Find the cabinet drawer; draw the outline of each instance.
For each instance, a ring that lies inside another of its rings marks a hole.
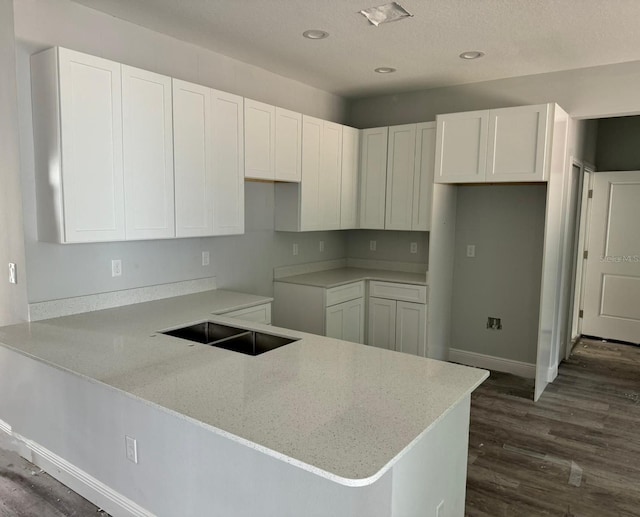
[[[267,303],[256,306],[229,312],[221,315],[231,317],[246,321],[268,324],[271,324],[271,303]]]
[[[339,286],[326,290],[326,307],[347,301],[362,297],[364,296],[364,282],[360,281],[361,282],[356,282]]]
[[[371,281],[369,287],[369,296],[375,297],[426,304],[427,297],[426,286],[410,284],[396,283],[375,281]]]

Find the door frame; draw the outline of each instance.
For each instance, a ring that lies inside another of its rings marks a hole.
[[[584,254],[588,247],[588,240],[589,218],[591,206],[591,200],[590,193],[592,189],[593,175],[597,170],[593,164],[573,158],[570,164],[580,166],[580,173],[582,177],[580,197],[579,216],[575,247],[576,252],[572,272],[572,296],[570,308],[569,330],[565,344],[564,359],[568,359],[575,345],[581,337],[581,311],[583,310],[584,284],[586,270],[584,266],[586,260]]]

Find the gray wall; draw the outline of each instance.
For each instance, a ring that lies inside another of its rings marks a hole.
[[[252,98],[325,119],[342,122],[346,111],[345,101],[336,96],[258,68],[174,39],[65,0],[21,0],[15,4],[15,25],[17,53],[19,122],[20,126],[24,214],[24,237],[26,248],[29,302],[34,302],[192,279],[216,275],[220,286],[268,296],[272,291],[272,271],[275,266],[344,257],[346,252],[344,233],[276,234],[273,230],[274,184],[246,183],[246,232],[244,236],[74,245],[59,245],[37,241],[37,237],[30,85],[29,55],[39,50],[59,45]],[[122,259],[123,276],[115,279],[110,276],[110,261],[115,258]],[[211,267],[201,267],[201,253],[204,249],[211,251]],[[299,242],[300,254],[294,258],[290,248],[293,242]],[[319,239],[325,240],[325,253],[317,252]],[[19,209],[11,211],[13,216],[21,214]],[[12,17],[2,16],[3,23]],[[12,199],[19,199],[15,190]]]
[[[23,239],[18,132],[18,114],[16,94],[15,50],[12,0],[0,0],[0,157],[0,326],[11,324],[27,319],[27,306],[24,243]],[[7,266],[9,262],[17,263],[18,284],[12,285],[7,282]]]
[[[596,163],[597,169],[601,171],[613,171],[640,170],[640,117],[636,116],[601,119],[599,123],[597,140]]]
[[[481,185],[458,187],[452,316],[452,348],[536,364],[545,211],[546,191],[545,185]],[[486,329],[487,316],[502,318],[503,329],[498,331]],[[476,245],[476,258],[466,258],[466,247],[469,243]]]
[[[389,261],[398,261],[412,263],[428,264],[429,251],[429,233],[425,232],[366,230],[352,230],[348,232],[347,247],[347,257],[352,258]],[[418,253],[410,254],[410,245],[413,241],[418,244]],[[370,240],[376,240],[376,251],[370,251]]]
[[[350,104],[349,124],[363,128],[434,120],[436,114],[553,102],[557,103],[574,118],[596,118],[640,113],[640,97],[637,92],[640,86],[640,61],[566,71],[533,75],[404,93],[352,100]]]

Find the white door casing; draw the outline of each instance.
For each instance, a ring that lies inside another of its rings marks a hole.
[[[593,195],[590,212],[588,238],[589,245],[584,288],[584,315],[582,325],[582,334],[636,343],[640,343],[640,233],[638,226],[640,219],[640,171],[625,172],[603,172],[594,174],[593,185]]]

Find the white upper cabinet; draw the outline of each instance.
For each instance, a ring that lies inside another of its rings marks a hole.
[[[324,230],[340,229],[341,187],[342,149],[342,125],[323,120],[322,131],[320,161],[320,176],[318,193],[320,214],[320,227]]]
[[[450,114],[437,116],[436,158],[435,183],[464,183],[485,182],[489,112],[485,110]]]
[[[416,136],[416,124],[389,127],[388,141],[386,184],[386,206],[385,229],[396,230],[402,230],[411,229],[413,215],[412,208],[413,204]]]
[[[437,116],[437,131],[435,183],[520,182],[544,181],[548,179],[548,161],[553,113],[553,104],[536,105],[441,115]]]
[[[281,108],[275,107],[275,163],[274,180],[281,181],[300,182],[302,162],[301,158],[302,144],[302,115],[298,113]]]
[[[321,164],[323,121],[309,116],[303,116],[302,153],[302,181],[300,185],[300,202],[299,206],[300,216],[300,231],[321,230],[320,184],[321,180]]]
[[[539,105],[489,110],[489,142],[487,159],[486,182],[513,182],[542,181],[548,179],[545,166],[546,162],[548,135],[551,124],[550,116],[552,112],[550,104]]]
[[[360,216],[359,227],[365,229],[384,229],[385,221],[386,178],[387,164],[387,149],[388,131],[387,127],[366,129],[361,132],[360,188]]]
[[[240,234],[244,233],[244,132],[243,97],[211,89],[212,129],[212,152],[214,187],[213,192],[214,214],[214,235]]]
[[[358,201],[359,173],[359,163],[360,155],[359,151],[360,141],[360,130],[343,125],[342,153],[341,192],[340,219],[340,229],[353,229],[358,228]]]
[[[436,122],[421,123],[416,125],[416,141],[413,190],[412,217],[411,226],[411,230],[427,231],[431,229],[431,213],[433,193],[435,158],[436,136]]]
[[[143,70],[123,65],[122,70],[123,159],[124,171],[126,239],[152,239],[175,237],[174,212],[174,184],[172,94],[171,78]]]
[[[91,242],[124,240],[125,234],[122,135],[122,95],[121,64],[61,48],[53,48],[32,56],[32,87],[34,123],[35,157],[37,172],[36,184],[38,200],[39,239],[57,242]]]
[[[276,120],[276,107],[249,99],[245,99],[244,107],[245,121],[245,178],[275,180],[275,142]]]
[[[206,87],[173,79],[174,154],[175,168],[175,192],[176,236],[181,237],[205,236],[214,234],[214,198],[213,137],[211,99],[211,90]]]
[[[435,151],[435,122],[362,130],[362,136],[360,172],[361,176],[360,205],[360,228],[427,231],[430,227],[430,218],[432,198]]]

